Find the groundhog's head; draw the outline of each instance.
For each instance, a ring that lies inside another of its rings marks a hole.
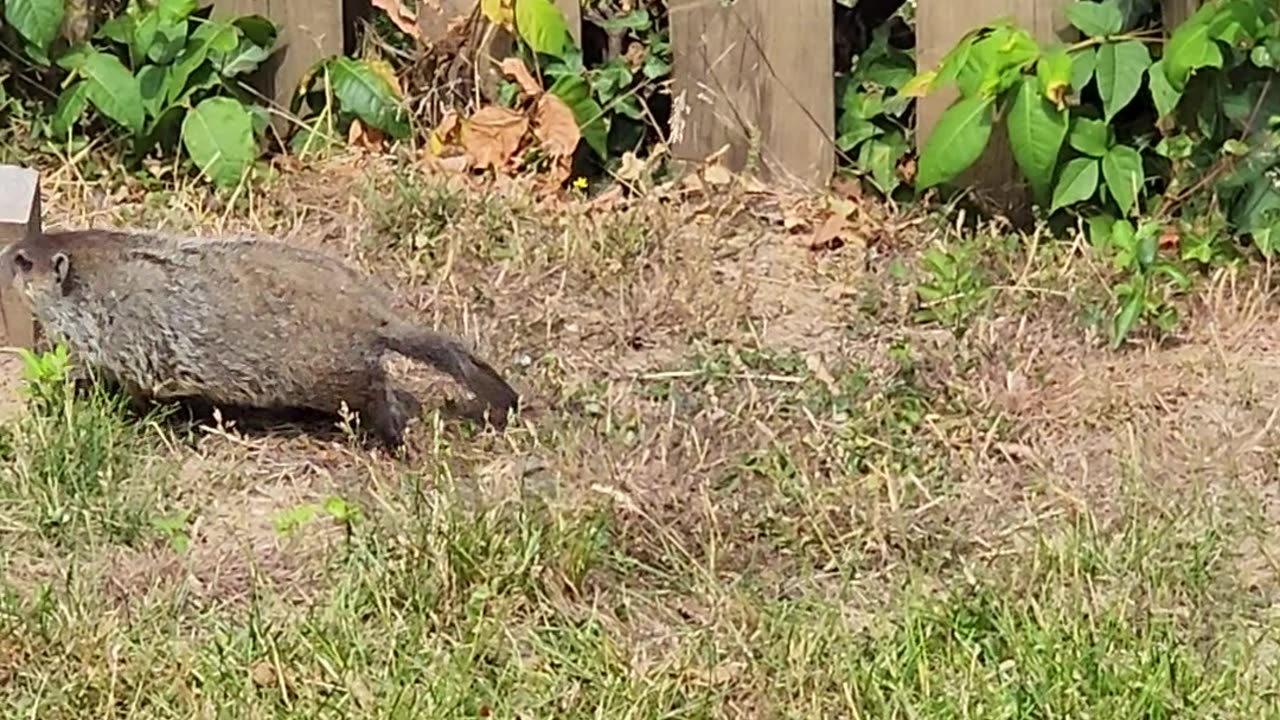
[[[69,255],[61,248],[41,243],[38,238],[20,241],[9,246],[0,256],[0,282],[3,286],[16,288],[34,302],[54,300],[66,294],[69,287],[71,272],[71,261]]]

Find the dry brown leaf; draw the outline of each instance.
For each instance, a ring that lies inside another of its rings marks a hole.
[[[355,147],[368,148],[376,148],[380,147],[383,141],[384,137],[381,131],[376,128],[370,127],[364,124],[358,119],[354,119],[349,127],[348,138],[348,145]]]
[[[414,13],[403,7],[399,0],[370,0],[373,6],[383,10],[391,20],[401,31],[415,39],[420,39],[421,33],[416,21]]]
[[[579,127],[571,109],[557,95],[545,94],[537,102],[534,118],[535,127],[534,132],[548,154],[553,157],[567,157],[572,155],[576,149],[581,138]]]
[[[624,59],[631,70],[636,71],[642,67],[648,55],[648,51],[645,45],[639,42],[631,42],[624,55]]]
[[[847,217],[837,214],[832,214],[824,222],[814,233],[809,242],[809,249],[813,251],[835,250],[839,249],[849,242],[858,240],[858,236],[850,224]]]
[[[626,182],[634,182],[640,179],[647,171],[647,164],[643,161],[632,151],[626,151],[621,158],[620,166],[616,173],[617,178]]]
[[[461,136],[462,144],[474,162],[474,167],[481,169],[492,167],[499,169],[505,167],[518,150],[530,123],[523,115],[501,107],[489,106],[478,111],[463,124]]]
[[[509,57],[501,61],[500,66],[501,72],[506,76],[516,81],[523,94],[529,97],[536,97],[542,94],[542,89],[536,79],[531,75],[523,61],[516,57]]]
[[[707,183],[714,185],[725,185],[732,182],[732,173],[721,164],[716,163],[708,166],[704,171],[703,176]]]

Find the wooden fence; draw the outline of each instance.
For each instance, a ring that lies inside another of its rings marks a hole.
[[[773,182],[823,185],[831,178],[836,163],[832,0],[738,0],[730,5],[718,0],[668,0],[673,57],[672,151],[676,158],[695,161],[718,153],[732,170],[752,169]],[[283,49],[272,93],[285,101],[308,67],[320,57],[340,51],[353,18],[368,10],[369,0],[212,0],[221,12],[258,12],[281,24]],[[964,33],[985,22],[1011,15],[1041,41],[1077,39],[1063,11],[1072,0],[917,0],[917,62],[923,67],[935,64]],[[959,181],[1008,205],[1020,204],[1026,196],[1011,155],[997,132],[986,155]],[[478,0],[418,0],[418,23],[424,39],[440,36],[447,21],[470,11]],[[954,95],[939,91],[918,103],[916,138],[921,145]],[[1167,27],[1184,20],[1201,0],[1162,0]],[[575,38],[581,38],[580,0],[554,0],[565,14]]]

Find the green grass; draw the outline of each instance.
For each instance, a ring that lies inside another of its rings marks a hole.
[[[128,412],[107,393],[72,394],[47,357],[28,410],[0,434],[0,717],[75,718],[1250,718],[1280,717],[1278,574],[1270,561],[1276,518],[1265,501],[1276,473],[1243,451],[1230,467],[1200,467],[1200,440],[1262,444],[1276,387],[1228,362],[1267,341],[1233,346],[1233,332],[1189,337],[1178,356],[1142,358],[1088,347],[1063,287],[1086,288],[1062,249],[1042,264],[1009,238],[946,239],[947,259],[923,260],[924,242],[880,261],[894,277],[849,278],[839,258],[761,261],[733,230],[744,215],[718,226],[650,202],[603,212],[576,205],[546,208],[498,191],[472,192],[404,168],[358,180],[369,215],[351,232],[322,228],[300,199],[255,198],[281,231],[304,228],[299,237],[341,238],[428,320],[479,331],[485,354],[526,388],[540,411],[496,436],[428,414],[415,428],[403,463],[339,439],[242,435],[221,427],[174,442],[181,430]],[[120,212],[183,226],[195,221],[142,200]],[[1181,361],[1207,368],[1213,373],[1164,378]],[[899,301],[931,283],[932,307]],[[329,194],[341,178],[320,174]]]

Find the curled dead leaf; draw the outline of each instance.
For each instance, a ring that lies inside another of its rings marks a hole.
[[[407,35],[416,39],[420,39],[421,31],[417,24],[414,13],[403,6],[399,0],[370,0],[373,6],[383,10],[397,27]]]
[[[706,167],[703,173],[703,177],[708,184],[715,185],[726,185],[732,182],[733,177],[729,170],[719,163],[713,163]]]
[[[648,50],[645,45],[639,42],[631,42],[624,55],[624,59],[628,66],[633,71],[637,71],[643,66],[648,54]]]
[[[376,148],[380,147],[383,141],[384,137],[383,133],[376,128],[367,126],[357,118],[353,120],[349,128],[348,135],[348,143],[350,146],[363,148]]]
[[[463,124],[461,136],[462,145],[474,161],[474,167],[481,169],[492,167],[499,169],[505,167],[519,149],[530,122],[523,115],[501,107],[489,106],[478,111]]]
[[[854,230],[847,217],[839,214],[832,214],[817,229],[809,241],[809,249],[813,251],[837,250],[852,242],[863,242]]]
[[[616,173],[617,178],[626,182],[634,182],[640,179],[644,175],[647,170],[647,164],[643,161],[632,151],[626,151],[621,158],[620,166]]]
[[[581,133],[572,110],[558,96],[551,94],[544,94],[538,100],[534,116],[535,127],[534,132],[544,149],[550,156],[559,158],[571,156],[576,149],[581,138]]]
[[[536,97],[542,94],[542,89],[536,79],[531,75],[523,61],[517,57],[509,57],[501,61],[500,68],[503,74],[517,83],[522,93],[529,97]]]

